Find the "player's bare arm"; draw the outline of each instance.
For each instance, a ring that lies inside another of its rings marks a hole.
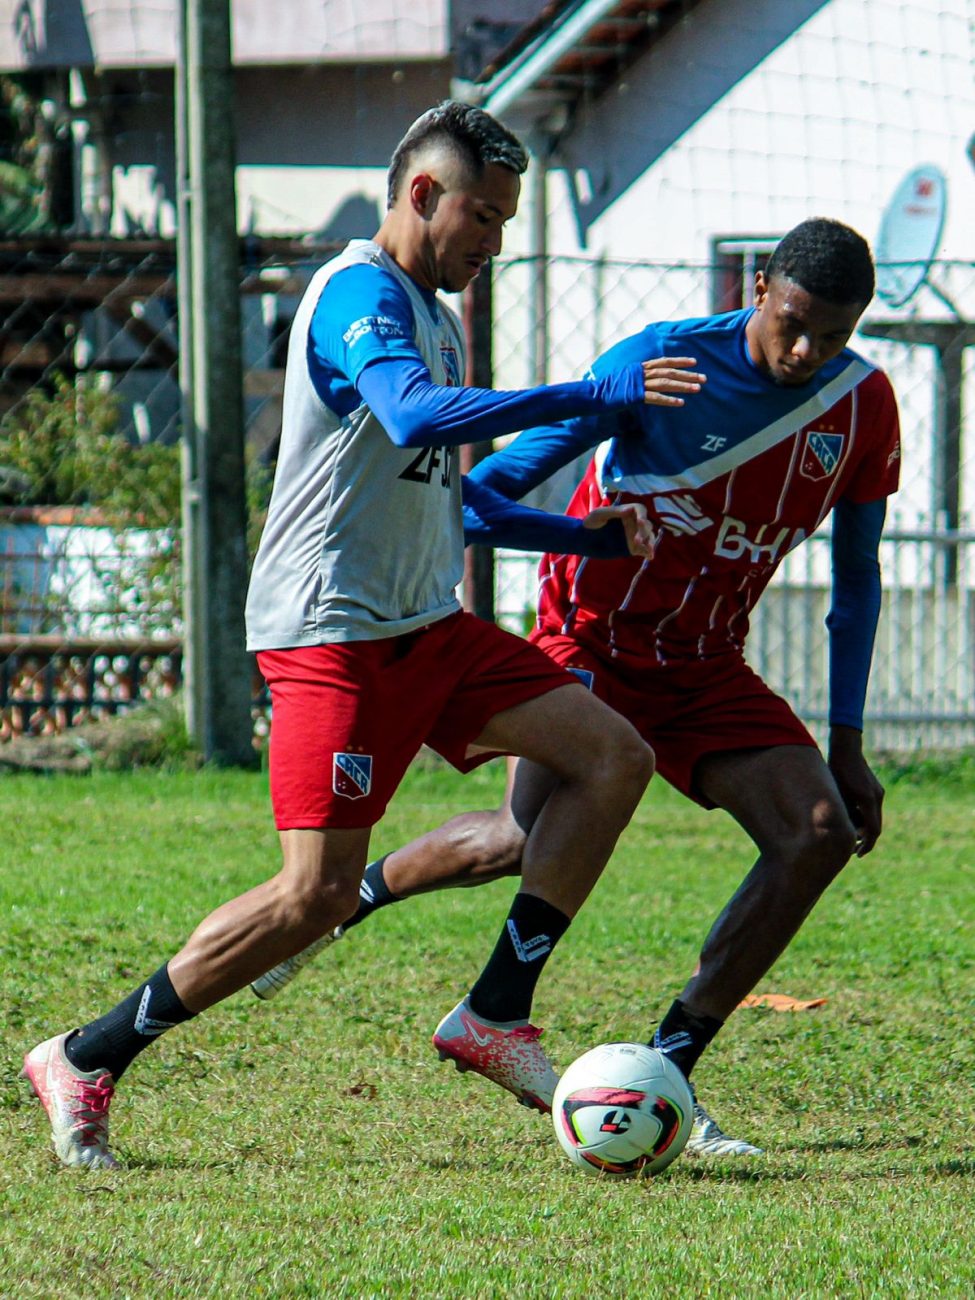
[[[863,857],[873,849],[881,833],[884,789],[866,761],[862,751],[862,733],[857,729],[849,726],[835,725],[830,728],[828,764],[849,811],[857,833],[856,856]]]
[[[684,394],[697,393],[706,381],[705,374],[691,370],[697,363],[695,358],[681,357],[661,357],[643,362],[644,386],[644,400],[645,404],[669,407],[679,407],[684,405]]]
[[[584,528],[594,530],[605,526],[610,520],[618,519],[623,525],[629,552],[633,556],[651,556],[655,537],[654,527],[648,517],[645,506],[639,502],[629,502],[619,505],[598,507],[590,511],[582,520]]]

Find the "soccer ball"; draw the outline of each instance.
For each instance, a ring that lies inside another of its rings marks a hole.
[[[616,1177],[628,1177],[638,1173],[655,1174],[667,1167],[682,1151],[690,1134],[693,1117],[693,1096],[681,1069],[659,1051],[639,1043],[610,1043],[593,1048],[574,1061],[560,1079],[554,1095],[552,1117],[558,1142],[574,1164],[589,1172]]]

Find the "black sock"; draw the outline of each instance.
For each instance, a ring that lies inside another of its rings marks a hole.
[[[687,1078],[704,1050],[725,1022],[708,1016],[698,1016],[688,1011],[680,1000],[675,1000],[655,1032],[650,1045],[663,1053],[677,1064]]]
[[[68,1061],[84,1073],[106,1068],[116,1081],[137,1055],[156,1038],[168,1029],[193,1017],[178,998],[165,965],[107,1014],[77,1030],[66,1040],[64,1050]]]
[[[358,910],[342,927],[346,930],[359,923],[375,910],[400,900],[388,888],[384,878],[383,869],[387,854],[366,867],[360,887],[360,899]]]
[[[489,961],[469,994],[470,1009],[483,1018],[500,1022],[528,1018],[537,981],[550,953],[569,926],[571,920],[563,912],[536,896],[520,892],[515,897],[505,925]]]

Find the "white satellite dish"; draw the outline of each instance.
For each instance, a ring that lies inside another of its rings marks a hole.
[[[894,308],[903,306],[912,298],[925,280],[932,260],[938,248],[945,220],[947,189],[945,177],[935,165],[916,167],[904,177],[884,210],[875,246],[875,258],[877,266],[877,295]]]

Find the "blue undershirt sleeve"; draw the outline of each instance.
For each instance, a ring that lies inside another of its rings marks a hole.
[[[527,429],[505,447],[478,463],[471,472],[472,478],[513,500],[518,500],[562,468],[605,441],[635,432],[641,435],[640,418],[645,409],[641,401],[637,408],[598,411],[555,423],[550,416],[546,423]],[[663,354],[660,336],[654,325],[621,341],[596,359],[586,378],[598,383],[634,365]]]
[[[642,405],[644,397],[641,361],[632,359],[579,381],[515,391],[491,390],[435,384],[415,342],[415,310],[404,288],[391,273],[373,265],[357,265],[340,270],[327,283],[314,310],[309,333],[309,369],[320,398],[341,414],[348,414],[357,404],[348,392],[353,386],[396,444],[403,447],[452,446],[508,434],[541,423]],[[431,293],[429,311],[440,311]]]
[[[620,433],[620,416],[617,411],[603,414],[583,417],[558,424],[548,424],[526,430],[506,446],[480,461],[471,471],[470,478],[512,500],[518,500],[552,476],[557,471],[602,442]]]
[[[394,442],[402,447],[451,446],[490,439],[544,422],[615,409],[643,402],[643,374],[639,362],[603,377],[516,391],[447,387],[434,384],[425,363],[391,359],[371,363],[358,377],[357,389]]]
[[[829,725],[843,725],[862,730],[865,699],[881,602],[879,545],[886,514],[886,498],[863,503],[841,500],[834,509],[832,540],[832,600],[826,623],[829,633]]]
[[[466,542],[527,551],[578,555],[596,558],[617,558],[629,554],[624,528],[617,519],[598,529],[586,529],[579,518],[554,514],[518,505],[469,476],[462,478],[464,529]]]

